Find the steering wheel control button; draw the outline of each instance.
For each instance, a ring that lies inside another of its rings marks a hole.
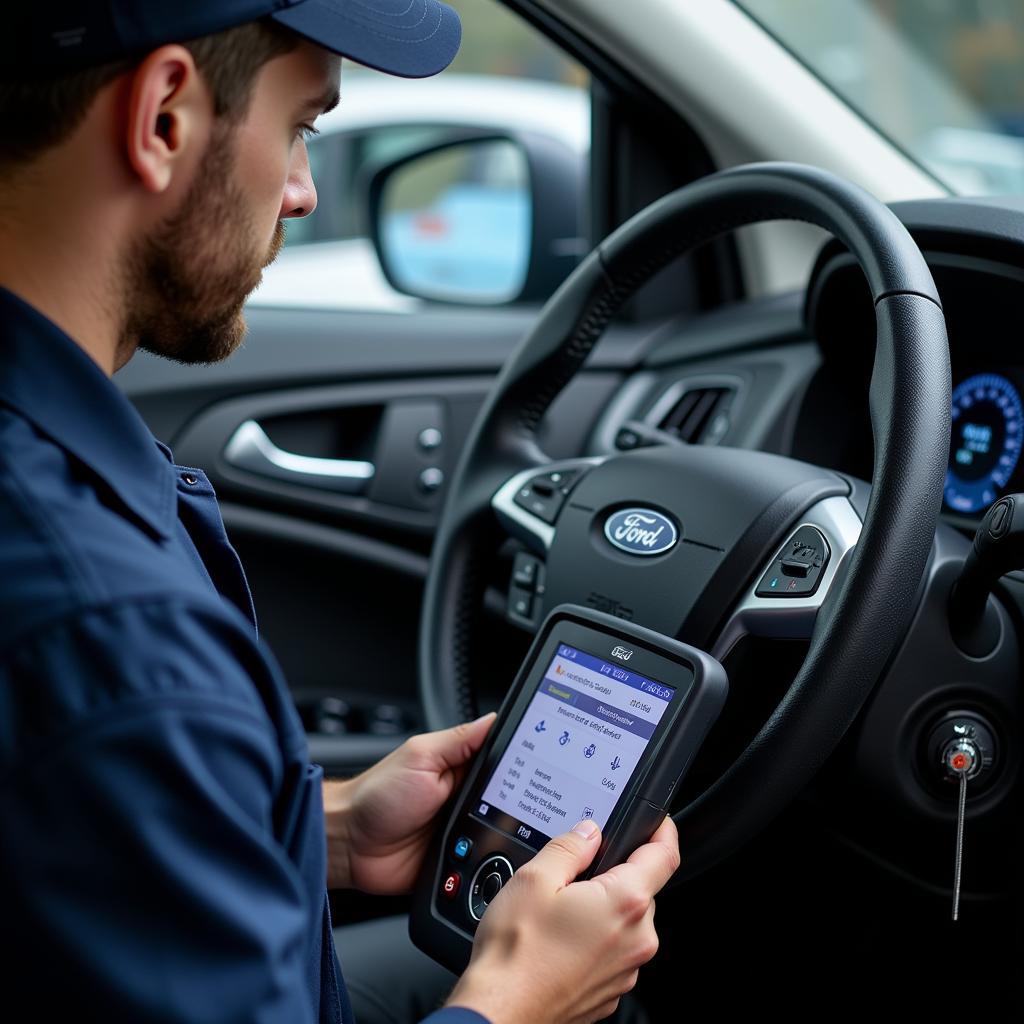
[[[529,591],[535,591],[539,578],[540,560],[524,552],[520,552],[516,555],[513,568],[512,581],[514,585]]]
[[[545,496],[536,492],[532,484],[529,484],[519,490],[514,500],[515,504],[519,506],[545,522],[550,524],[554,522],[561,507],[562,501],[561,496],[549,495]]]
[[[512,585],[510,589],[508,603],[508,612],[510,617],[532,622],[534,596],[532,591]]]
[[[553,487],[564,497],[568,495],[577,476],[578,472],[574,470],[560,470],[553,471],[540,478],[540,481]]]
[[[578,473],[574,471],[563,471],[540,473],[530,479],[519,489],[514,499],[514,503],[548,524],[554,523]]]
[[[830,557],[830,548],[823,534],[815,526],[803,525],[794,533],[760,581],[755,592],[758,597],[792,598],[809,596],[816,592],[823,571]]]
[[[444,897],[449,900],[454,900],[460,891],[462,878],[460,872],[455,871],[447,873],[443,881],[441,887],[441,892]]]
[[[453,845],[452,852],[454,858],[461,860],[465,860],[472,849],[473,843],[471,839],[463,836],[458,838]]]
[[[790,577],[804,578],[808,576],[811,567],[810,563],[794,559],[784,559],[780,561],[783,574]]]
[[[535,620],[540,609],[540,599],[544,593],[544,565],[541,560],[525,552],[518,552],[515,558],[509,590],[507,610],[509,619],[521,625],[533,628],[536,624]]]
[[[474,919],[479,921],[490,903],[494,900],[501,889],[512,878],[513,870],[511,863],[504,856],[494,856],[484,861],[478,868],[473,878],[468,897],[470,912]]]

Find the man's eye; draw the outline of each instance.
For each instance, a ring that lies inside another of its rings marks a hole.
[[[296,138],[300,137],[304,140],[308,140],[320,134],[318,130],[311,124],[302,124],[297,127]]]

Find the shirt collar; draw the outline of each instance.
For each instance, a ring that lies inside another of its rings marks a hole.
[[[85,351],[65,333],[32,306],[0,286],[0,402],[9,405],[86,466],[112,490],[127,509],[163,539],[171,536],[176,512],[176,482],[167,451],[160,448],[134,407]]]

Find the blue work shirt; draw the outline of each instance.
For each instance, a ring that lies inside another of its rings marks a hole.
[[[302,725],[276,664],[258,641],[254,611],[242,567],[225,533],[213,491],[201,469],[176,466],[123,395],[78,344],[28,304],[0,288],[0,880],[5,1004],[28,1007],[47,1018],[58,1005],[83,1019],[200,1022],[352,1022],[335,954],[326,890],[326,851],[320,767],[310,764]],[[478,1014],[450,1009],[431,1016],[431,1024],[482,1023]]]

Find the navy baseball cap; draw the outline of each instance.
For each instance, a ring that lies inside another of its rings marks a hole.
[[[120,59],[140,56],[166,43],[182,42],[267,17],[326,49],[383,72],[411,78],[426,77],[444,69],[456,55],[461,37],[461,24],[455,10],[439,0],[52,0],[35,0],[3,14],[4,29],[0,35],[0,78],[43,78]]]

